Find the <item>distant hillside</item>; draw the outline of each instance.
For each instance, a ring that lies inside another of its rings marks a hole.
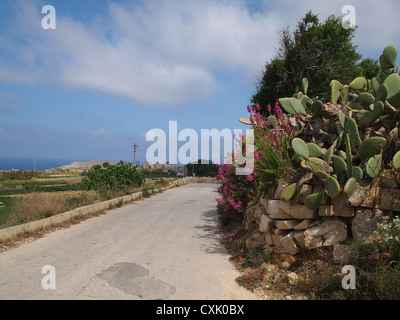
[[[113,165],[115,165],[119,162],[108,161],[92,160],[94,161],[84,162],[73,162],[69,165],[66,165],[56,168],[58,170],[88,170],[93,166],[97,165],[101,165],[105,162],[108,162]]]

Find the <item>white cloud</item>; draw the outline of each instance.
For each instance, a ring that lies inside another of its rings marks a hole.
[[[331,14],[340,16],[342,7],[347,4],[347,0],[333,2],[310,0],[301,1],[287,0],[259,2],[250,12],[245,0],[225,1],[207,0],[203,1],[151,0],[125,5],[110,3],[107,14],[91,22],[80,22],[64,16],[57,10],[57,30],[41,30],[40,8],[30,2],[20,0],[14,30],[10,30],[11,36],[1,36],[0,43],[15,59],[12,63],[0,55],[0,80],[28,84],[45,81],[75,88],[86,88],[119,96],[152,105],[175,105],[195,99],[211,97],[222,86],[217,77],[226,72],[240,71],[239,76],[253,77],[269,58],[273,57],[277,30],[287,26],[293,28],[309,9],[319,14],[322,21]],[[365,52],[381,52],[387,44],[399,45],[399,30],[393,26],[399,9],[399,0],[382,0],[378,2],[354,0],[352,4],[356,7],[359,27],[355,41]],[[25,41],[20,43],[13,39],[13,32]]]
[[[101,128],[92,133],[93,136],[98,137],[106,136],[110,134],[108,131],[103,128]]]

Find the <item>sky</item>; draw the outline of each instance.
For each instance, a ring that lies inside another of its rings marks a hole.
[[[396,24],[400,10],[400,0],[339,0],[335,1],[315,0],[267,0],[263,1],[219,0],[132,0],[44,0],[0,0],[0,158],[72,159],[76,161],[104,160],[111,161],[133,161],[133,143],[137,144],[136,161],[146,161],[146,151],[154,142],[146,141],[146,134],[155,129],[164,130],[168,137],[169,122],[176,121],[178,133],[187,128],[195,130],[200,138],[200,129],[236,130],[249,128],[238,122],[238,117],[248,117],[247,106],[255,89],[256,82],[266,62],[274,57],[277,44],[277,31],[288,26],[292,31],[308,11],[318,14],[322,22],[330,15],[343,17],[342,8],[347,5],[354,6],[357,29],[353,41],[362,57],[377,59],[388,44],[400,48],[400,30]],[[42,22],[49,12],[41,12],[46,4],[55,8],[55,29],[43,29]]]

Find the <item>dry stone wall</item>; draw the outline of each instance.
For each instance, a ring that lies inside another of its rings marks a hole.
[[[266,250],[278,254],[296,255],[302,252],[321,247],[333,247],[336,252],[337,260],[341,260],[347,252],[346,245],[341,245],[351,238],[361,239],[370,237],[376,230],[378,224],[389,211],[400,212],[400,199],[392,193],[390,188],[382,185],[367,186],[359,189],[354,198],[348,198],[342,193],[336,198],[324,203],[318,210],[311,210],[304,206],[304,199],[309,195],[316,192],[318,186],[308,185],[302,185],[298,202],[286,202],[280,199],[280,191],[287,185],[279,184],[259,200],[257,204],[248,209],[245,213],[243,224],[249,235],[245,243],[248,249],[262,247]]]

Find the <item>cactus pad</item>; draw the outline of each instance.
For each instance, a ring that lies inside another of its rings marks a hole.
[[[371,137],[366,140],[359,146],[358,151],[359,154],[361,158],[365,159],[370,158],[380,153],[382,149],[382,147],[386,141],[386,139],[381,137]]]
[[[292,141],[292,147],[295,153],[299,155],[300,157],[304,159],[308,159],[309,157],[309,151],[307,145],[302,139],[298,138],[294,138]]]
[[[306,197],[304,201],[304,205],[309,209],[312,210],[316,210],[321,206],[325,199],[325,192],[318,192],[320,193],[315,193],[310,195]]]

